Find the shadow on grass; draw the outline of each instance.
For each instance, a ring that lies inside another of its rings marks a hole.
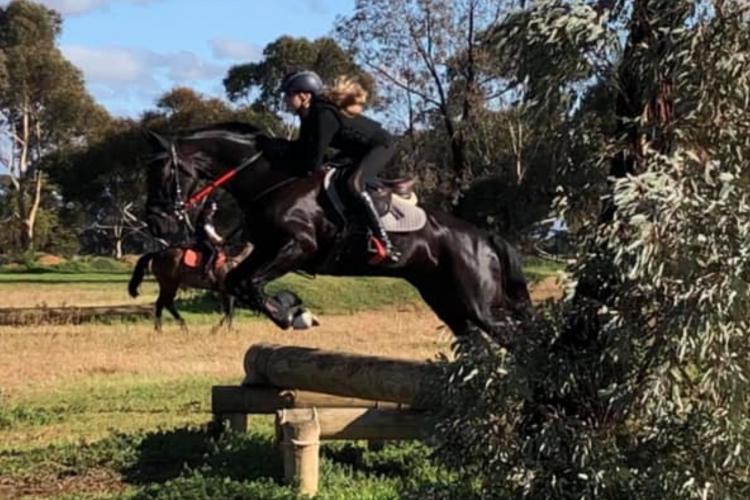
[[[134,460],[122,472],[124,482],[140,486],[167,482],[184,475],[189,470],[200,470],[204,477],[212,476],[230,479],[234,481],[250,481],[262,478],[280,479],[282,471],[281,459],[271,440],[254,434],[245,434],[225,433],[216,439],[214,430],[197,428],[184,428],[147,434],[136,447]]]
[[[418,444],[413,447],[405,443],[387,445],[382,449],[371,451],[361,445],[347,443],[326,446],[321,449],[321,456],[337,464],[345,465],[361,473],[382,476],[405,478],[412,474],[415,466],[414,462],[416,457],[423,461],[424,457]]]
[[[207,291],[203,292],[192,292],[189,296],[180,298],[176,301],[176,305],[180,311],[191,313],[204,314],[223,314],[220,295],[214,292]],[[237,308],[234,312],[238,312]]]

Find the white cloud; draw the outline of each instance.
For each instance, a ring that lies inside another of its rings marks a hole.
[[[328,14],[329,10],[329,7],[324,0],[305,0],[305,3],[308,9],[313,13],[323,15]]]
[[[149,76],[146,61],[147,57],[132,49],[116,48],[107,48],[103,49],[80,46],[63,46],[62,50],[67,59],[83,71],[87,81],[105,84],[112,84],[120,82],[135,82]]]
[[[246,62],[259,60],[262,56],[262,48],[258,45],[237,40],[222,38],[215,38],[210,41],[214,57],[218,59],[223,59]]]
[[[78,15],[85,14],[92,11],[103,8],[108,8],[111,4],[118,3],[129,3],[139,5],[153,3],[163,0],[34,0],[37,2],[55,10],[63,15]],[[0,5],[7,5],[10,0],[0,0]]]
[[[114,112],[113,106],[141,103],[140,108],[149,107],[163,93],[176,86],[186,86],[197,89],[211,86],[212,90],[226,73],[228,67],[207,61],[188,51],[161,53],[145,49],[114,47],[97,48],[74,45],[60,47],[65,56],[83,72],[88,88],[95,98]]]

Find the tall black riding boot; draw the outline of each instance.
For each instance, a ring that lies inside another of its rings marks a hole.
[[[373,235],[382,245],[385,252],[385,258],[393,262],[397,262],[400,258],[400,254],[394,247],[380,219],[378,212],[369,193],[363,191],[357,193],[361,200],[364,210],[367,224]]]

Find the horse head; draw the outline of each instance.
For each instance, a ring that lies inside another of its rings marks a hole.
[[[145,131],[153,154],[149,157],[147,177],[147,214],[146,219],[150,232],[155,236],[172,242],[180,238],[185,228],[185,210],[191,207],[191,197],[197,191],[201,181],[212,181],[256,151],[254,138],[259,129],[251,125],[240,123],[222,123],[193,130],[175,139],[169,139],[151,130]]]
[[[181,206],[195,182],[194,173],[181,158],[178,149],[176,142],[163,136],[156,132],[147,129],[146,135],[151,147],[151,154],[147,159],[147,186],[146,221],[149,230],[155,237],[163,239],[171,243],[177,243],[184,235],[184,222]]]

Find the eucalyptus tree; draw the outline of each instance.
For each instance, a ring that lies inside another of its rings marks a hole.
[[[311,40],[304,38],[297,38],[285,35],[270,43],[263,49],[263,58],[257,62],[250,62],[234,66],[229,71],[223,82],[229,99],[235,102],[245,102],[257,110],[264,110],[276,113],[283,111],[281,97],[278,90],[283,77],[291,72],[305,69],[316,71],[326,83],[331,83],[337,76],[344,75],[358,77],[369,91],[374,91],[371,77],[356,64],[351,56],[333,39],[326,37]]]
[[[59,147],[84,140],[87,132],[109,120],[106,112],[96,104],[86,90],[80,71],[65,59],[55,43],[63,27],[60,15],[40,5],[26,0],[14,0],[0,10],[0,130],[7,146],[6,153],[0,160],[9,171],[16,206],[14,220],[20,246],[30,250],[34,244],[34,229],[45,187],[45,174],[37,165],[44,156]]]
[[[456,365],[451,366],[447,416],[442,425],[442,456],[474,480],[480,495],[541,498],[746,498],[750,489],[749,423],[750,329],[746,316],[750,310],[750,187],[747,182],[750,133],[748,106],[750,99],[750,8],[745,1],[627,0],[601,2],[542,0],[512,14],[497,27],[499,53],[528,88],[531,108],[541,111],[566,101],[572,114],[585,107],[585,96],[595,89],[605,95],[615,122],[603,132],[604,147],[592,147],[584,160],[609,171],[609,182],[599,186],[602,201],[580,226],[577,261],[570,269],[570,291],[563,303],[540,308],[538,317],[528,324],[507,326],[516,335],[513,349],[505,351],[488,338],[460,346]],[[563,192],[557,204],[563,216],[580,193]],[[538,65],[534,53],[554,54],[559,65]]]
[[[486,34],[503,16],[514,3],[483,0],[357,0],[352,15],[340,19],[337,25],[337,34],[343,45],[354,54],[358,63],[375,77],[387,106],[386,115],[410,137],[415,148],[422,149],[419,140],[425,129],[439,130],[448,148],[437,153],[447,159],[448,187],[455,203],[471,177],[479,159],[469,151],[477,128],[489,111],[501,109],[510,104],[507,83],[498,72]]]

